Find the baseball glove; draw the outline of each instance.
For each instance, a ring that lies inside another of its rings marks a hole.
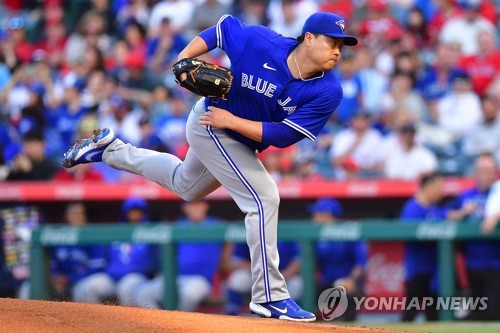
[[[212,98],[217,97],[224,99],[230,90],[233,78],[231,71],[229,69],[205,62],[205,61],[194,58],[186,58],[179,61],[173,65],[173,72],[176,78],[176,83],[185,88],[198,95]],[[187,77],[185,80],[181,81],[180,77],[183,72],[187,73]]]

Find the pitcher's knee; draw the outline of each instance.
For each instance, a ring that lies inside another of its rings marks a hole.
[[[272,184],[274,185],[269,187],[263,195],[260,195],[260,199],[264,205],[264,206],[269,207],[278,207],[280,203],[280,198],[278,188],[276,184]]]

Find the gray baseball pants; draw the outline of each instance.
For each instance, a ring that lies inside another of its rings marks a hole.
[[[278,214],[280,198],[277,186],[254,152],[244,145],[228,136],[221,130],[207,126],[200,126],[197,119],[206,112],[203,97],[195,105],[189,116],[186,127],[187,140],[190,146],[184,162],[173,155],[135,147],[116,139],[104,152],[103,161],[111,167],[144,176],[175,193],[187,201],[199,200],[216,189],[222,184],[227,190],[238,206],[245,215],[246,238],[250,251],[252,266],[252,300],[255,304],[281,300],[289,298],[285,281],[278,269],[279,257],[277,246],[277,232]]]

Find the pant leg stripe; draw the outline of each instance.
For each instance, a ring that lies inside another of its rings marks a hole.
[[[249,191],[252,195],[257,205],[259,212],[259,226],[260,236],[261,254],[263,263],[264,273],[264,286],[266,297],[266,301],[269,302],[271,301],[271,295],[269,281],[267,262],[267,257],[265,241],[264,209],[256,191],[252,187],[232,160],[213,131],[210,125],[206,127],[206,128],[219,150],[226,160],[238,177]]]

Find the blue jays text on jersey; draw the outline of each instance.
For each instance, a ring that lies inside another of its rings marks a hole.
[[[342,88],[332,72],[320,72],[314,77],[307,80],[294,79],[288,67],[287,61],[288,56],[294,51],[298,44],[296,39],[285,37],[263,26],[247,26],[237,19],[229,15],[224,15],[216,25],[217,46],[226,52],[231,62],[231,68],[234,78],[232,89],[227,96],[227,100],[215,99],[206,99],[206,106],[214,105],[227,110],[239,117],[256,121],[265,122],[282,123],[292,128],[311,140],[315,139],[339,104],[342,98]],[[236,132],[225,130],[230,136],[253,149],[261,151],[269,145],[254,141]]]

